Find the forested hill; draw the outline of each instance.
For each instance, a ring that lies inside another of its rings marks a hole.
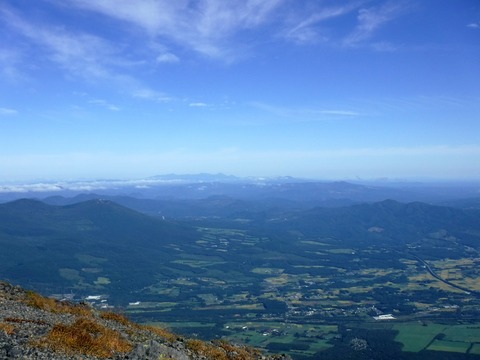
[[[353,243],[369,245],[368,241],[375,240],[389,241],[389,239],[404,244],[421,239],[430,235],[441,238],[454,237],[464,244],[476,247],[480,246],[480,210],[476,209],[465,210],[416,202],[405,204],[390,200],[386,200],[378,203],[356,205],[338,208],[317,208],[297,212],[266,222],[267,228],[272,231],[275,229],[288,231],[297,230],[308,236],[334,236]]]
[[[120,292],[151,283],[156,263],[169,258],[169,244],[183,244],[195,241],[199,237],[194,229],[142,214],[109,201],[97,199],[66,206],[57,206],[47,205],[39,201],[23,199],[0,205],[0,245],[3,249],[0,253],[0,273],[3,278],[30,285],[44,291],[59,291],[75,282],[89,283],[92,290],[101,290],[107,284],[112,290]]]

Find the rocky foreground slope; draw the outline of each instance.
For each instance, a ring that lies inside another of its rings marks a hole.
[[[112,312],[100,312],[91,308],[87,305],[65,303],[44,297],[4,282],[0,282],[0,359],[152,359],[171,359],[180,360],[195,359],[250,360],[262,359],[269,360],[287,360],[285,355],[271,356],[263,355],[259,350],[247,347],[233,345],[225,341],[205,342],[198,340],[182,338],[163,329],[135,324],[123,316]]]

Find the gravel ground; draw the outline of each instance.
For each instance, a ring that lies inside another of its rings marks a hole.
[[[88,308],[88,318],[118,334],[132,345],[132,350],[126,353],[112,353],[106,357],[89,356],[79,353],[67,353],[56,350],[46,344],[46,338],[57,324],[71,325],[82,316],[61,312],[48,311],[29,305],[29,293],[19,287],[0,281],[0,359],[23,359],[27,360],[34,359],[42,360],[99,359],[110,359],[151,360],[167,359],[181,360],[214,358],[204,356],[187,348],[186,340],[179,338],[175,341],[170,341],[146,329],[131,323],[125,323],[101,318],[98,311]],[[277,360],[290,360],[288,356],[281,355],[277,356],[268,356],[256,355],[246,359],[234,351],[226,355],[229,360],[248,360],[252,359]],[[214,346],[210,343],[204,343],[210,346]]]

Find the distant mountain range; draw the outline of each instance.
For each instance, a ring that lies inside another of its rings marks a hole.
[[[237,199],[251,201],[274,199],[308,203],[308,206],[335,206],[392,199],[403,202],[420,201],[434,203],[476,198],[476,204],[480,203],[480,183],[426,183],[396,182],[367,182],[323,181],[285,177],[264,178],[258,177],[249,177],[243,178],[221,174],[203,174],[182,175],[170,174],[132,180],[95,180],[81,181],[39,182],[27,184],[0,184],[0,203],[22,198],[32,198],[43,199],[53,196],[73,197],[83,194],[96,194],[102,196],[114,196],[131,197],[140,199],[183,200],[205,199],[214,196],[224,196]]]

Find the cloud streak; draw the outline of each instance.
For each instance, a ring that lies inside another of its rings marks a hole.
[[[297,121],[328,120],[326,119],[349,117],[357,117],[363,115],[359,112],[345,109],[332,109],[310,108],[292,108],[273,105],[260,102],[251,102],[249,105],[255,108],[282,118],[291,118]]]
[[[90,100],[89,103],[92,104],[100,106],[112,111],[120,111],[120,108],[117,106],[106,101],[107,100],[99,99],[92,99],[94,100]]]
[[[344,45],[351,46],[357,46],[368,40],[383,26],[404,13],[408,8],[401,2],[391,2],[389,1],[380,6],[366,8],[362,8],[359,10],[357,18],[358,22],[352,33],[344,39]]]
[[[6,5],[0,7],[0,12],[5,25],[13,29],[45,51],[38,52],[65,71],[68,77],[81,78],[88,82],[108,82],[136,97],[157,100],[166,96],[137,96],[142,92],[157,92],[143,84],[132,69],[138,69],[146,65],[152,67],[180,62],[186,51],[192,51],[203,56],[230,62],[249,56],[259,41],[278,40],[279,35],[286,41],[298,44],[325,43],[347,46],[360,46],[368,40],[383,26],[404,12],[405,6],[400,3],[388,2],[378,7],[365,7],[369,0],[351,0],[340,5],[306,0],[305,6],[294,5],[287,0],[184,0],[178,1],[156,0],[72,0],[66,3],[58,0],[49,0],[52,5],[66,10],[98,14],[109,19],[114,29],[136,40],[136,45],[131,46],[110,40],[98,33],[94,35],[87,29],[75,28],[67,23],[56,25],[54,20],[50,23],[38,20],[30,21],[24,13]],[[14,53],[6,48],[0,50],[0,61],[3,66],[3,76],[19,79],[17,68],[21,60],[25,69],[31,53],[23,47],[23,54]],[[345,22],[344,27],[350,30],[347,36],[331,33],[332,20]],[[254,30],[264,40],[242,40],[242,34],[252,34]],[[375,49],[394,50],[393,46],[385,42],[375,44]],[[358,15],[355,21],[350,20],[356,11]]]
[[[78,8],[99,13],[112,18],[135,25],[146,32],[150,37],[159,41],[166,39],[187,48],[209,57],[218,58],[229,56],[233,51],[228,45],[227,39],[241,31],[256,28],[267,22],[272,12],[282,4],[285,0],[236,0],[226,1],[220,0],[180,1],[158,0],[138,0],[134,2],[127,0],[74,0],[70,3]],[[160,54],[160,59],[173,59]]]
[[[69,33],[64,27],[52,27],[41,25],[35,25],[26,21],[11,11],[5,8],[1,11],[4,20],[11,28],[15,29],[25,37],[44,49],[47,57],[54,62],[73,74],[87,78],[102,78],[109,77],[109,73],[105,65],[112,62],[111,59],[115,58],[115,52],[113,47],[106,41],[96,36],[84,33]]]
[[[180,61],[180,60],[176,55],[166,52],[168,53],[164,53],[158,56],[157,55],[156,61],[159,63],[176,63]]]
[[[239,42],[239,36],[244,32],[265,28],[267,37],[274,38],[279,35],[288,41],[299,44],[320,43],[328,43],[346,46],[358,46],[369,39],[383,26],[404,13],[407,7],[404,2],[387,1],[383,5],[367,7],[369,0],[353,0],[345,2],[341,5],[331,5],[327,2],[306,1],[304,6],[293,5],[286,0],[200,0],[196,1],[140,0],[133,2],[126,0],[72,0],[69,4],[75,8],[98,13],[121,22],[132,24],[146,33],[148,37],[162,46],[166,43],[173,43],[185,49],[194,51],[205,56],[229,61],[241,57],[246,45]],[[157,62],[176,62],[180,57],[170,49],[157,55]],[[341,20],[349,31],[347,35],[340,35],[331,32],[331,22]],[[392,46],[384,43],[376,48],[392,50]],[[345,17],[357,12],[356,22]]]
[[[81,79],[87,82],[109,84],[124,92],[128,92],[131,96],[148,99],[166,98],[165,94],[152,96],[160,93],[144,85],[137,78],[130,75],[130,68],[138,65],[142,62],[128,60],[125,51],[121,46],[101,37],[77,30],[71,32],[64,26],[58,26],[29,22],[6,7],[0,7],[0,12],[6,25],[15,30],[22,36],[34,43],[33,47],[43,49],[36,52],[36,56],[44,57],[64,70],[67,78],[72,79]],[[14,70],[15,66],[20,66],[22,56],[25,63],[31,55],[25,51],[22,55],[16,54],[15,63],[10,59],[5,59]],[[115,110],[116,106],[110,106],[110,110]],[[170,57],[169,62],[174,59]],[[9,72],[19,72],[12,70]]]
[[[323,7],[320,9],[316,10],[305,18],[305,14],[303,13],[296,16],[300,18],[300,21],[296,20],[295,24],[284,32],[285,39],[301,44],[305,44],[319,42],[325,42],[330,39],[327,35],[328,31],[324,28],[321,27],[325,21],[336,19],[352,12],[357,9],[361,5],[357,2],[349,3],[342,5],[344,6],[327,7]]]
[[[18,113],[18,111],[14,109],[8,108],[6,108],[0,107],[0,116],[10,116],[17,115]]]
[[[194,103],[189,103],[188,107],[208,107],[208,104],[201,102],[192,102]]]

